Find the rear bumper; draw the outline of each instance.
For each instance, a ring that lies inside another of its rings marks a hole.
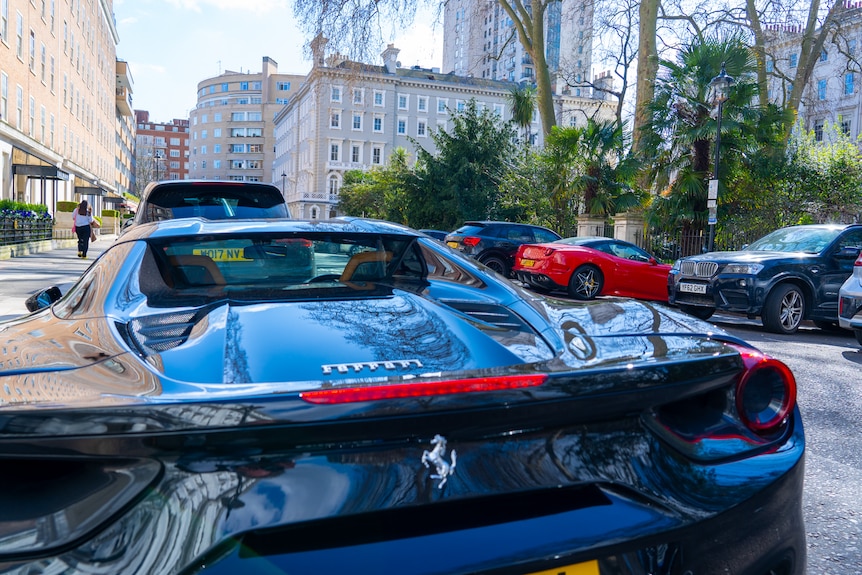
[[[558,283],[545,274],[528,272],[521,270],[517,270],[515,273],[517,279],[523,283],[536,288],[550,291],[566,289],[566,286]]]
[[[676,518],[646,512],[647,502],[631,500],[614,492],[613,486],[604,486],[596,496],[605,499],[606,504],[520,521],[414,536],[410,534],[435,521],[417,515],[417,521],[401,523],[403,538],[380,541],[361,541],[379,529],[386,531],[393,527],[367,521],[364,533],[352,533],[356,544],[332,548],[332,541],[341,539],[342,532],[328,528],[329,540],[313,528],[300,537],[317,541],[318,549],[283,553],[286,541],[296,541],[297,532],[290,534],[280,530],[249,533],[200,563],[207,565],[206,573],[263,572],[264,568],[278,567],[279,572],[312,573],[396,574],[408,572],[415,575],[480,573],[488,575],[523,575],[590,561],[598,561],[600,575],[642,575],[648,573],[687,573],[693,575],[766,575],[773,572],[788,575],[803,575],[806,563],[806,549],[801,504],[804,465],[801,461],[772,485],[771,489],[722,514],[679,529],[666,529]],[[613,525],[619,542],[611,545],[590,547],[582,535]],[[496,514],[493,508],[486,509],[487,516]],[[621,519],[631,522],[623,529]],[[568,494],[561,490],[560,499]]]

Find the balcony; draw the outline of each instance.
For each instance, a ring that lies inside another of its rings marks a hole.
[[[121,115],[129,117],[133,116],[132,96],[131,91],[127,88],[118,86],[116,89],[116,106]]]

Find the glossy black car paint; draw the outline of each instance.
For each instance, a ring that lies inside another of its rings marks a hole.
[[[522,244],[551,242],[561,239],[559,235],[544,227],[527,224],[493,221],[468,221],[456,230],[446,235],[445,242],[451,247],[477,260],[505,277],[509,276],[514,265],[514,259],[518,249]],[[476,243],[465,242],[465,238],[476,238]]]
[[[669,302],[701,317],[708,317],[715,310],[745,314],[752,319],[768,312],[767,304],[771,295],[784,286],[794,286],[800,290],[804,299],[802,318],[826,324],[836,323],[838,318],[838,292],[842,284],[852,272],[854,261],[862,244],[862,225],[838,226],[825,224],[799,227],[843,230],[834,241],[817,253],[755,251],[745,250],[726,252],[712,252],[684,258],[676,263],[668,278]],[[686,275],[678,267],[681,261],[710,263],[718,265],[718,273],[708,278]],[[757,274],[729,273],[725,271],[729,264],[762,264],[762,268]],[[693,294],[680,291],[680,283],[692,283],[706,285],[706,294]],[[852,244],[860,246],[855,248],[841,247],[848,237],[854,237]],[[780,331],[792,332],[796,327]]]
[[[611,298],[576,304],[538,297],[522,290],[433,241],[396,226],[371,222],[175,222],[140,226],[121,237],[52,308],[0,325],[0,343],[7,352],[0,370],[0,459],[6,472],[0,481],[0,572],[129,573],[530,573],[584,561],[598,560],[603,575],[657,573],[803,574],[806,548],[800,509],[805,440],[798,410],[770,434],[752,434],[727,417],[725,402],[742,365],[732,337],[663,305]],[[130,345],[130,332],[189,311],[189,307],[141,298],[139,273],[150,243],[186,236],[233,234],[256,227],[269,231],[342,231],[410,237],[427,257],[459,269],[466,282],[427,278],[387,282],[345,297],[258,301],[217,297],[197,303],[188,343],[158,352]],[[548,381],[539,387],[332,404],[309,403],[301,392],[360,382],[393,383],[529,373],[548,374]],[[421,461],[435,434],[446,435],[448,458],[458,466],[443,488]],[[410,365],[376,377],[365,361],[419,357],[428,367]],[[346,369],[321,377],[321,364],[346,364]],[[224,366],[246,364],[242,381]],[[34,537],[6,538],[17,530]]]

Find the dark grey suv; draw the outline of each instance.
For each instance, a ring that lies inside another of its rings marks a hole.
[[[675,262],[668,278],[669,302],[702,319],[708,319],[716,310],[745,314],[750,318],[761,317],[764,326],[768,331],[787,334],[795,332],[805,318],[811,320],[819,327],[830,329],[838,323],[839,288],[852,273],[856,259],[862,249],[862,225],[822,225],[793,226],[776,230],[739,251],[707,253],[683,258]]]
[[[133,223],[138,224],[169,219],[199,217],[212,220],[266,218],[289,218],[290,214],[280,190],[276,186],[264,183],[203,180],[176,180],[150,183],[145,189]]]
[[[530,243],[546,243],[562,239],[559,235],[549,229],[534,225],[494,221],[469,221],[446,236],[445,241],[450,247],[472,257],[505,277],[509,277],[514,263],[514,257],[520,245]]]

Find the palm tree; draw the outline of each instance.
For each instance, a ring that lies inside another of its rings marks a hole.
[[[711,173],[717,123],[709,85],[724,64],[728,73],[738,80],[724,104],[721,141],[722,151],[720,155],[724,165],[739,157],[760,115],[755,103],[757,85],[753,80],[754,64],[753,55],[739,35],[727,38],[708,37],[683,48],[675,61],[661,61],[662,70],[656,82],[656,95],[650,107],[650,126],[645,137],[648,141],[645,149],[654,151],[649,161],[649,180],[658,196],[653,203],[652,221],[662,220],[663,224],[689,233],[705,228],[707,211],[707,182]]]
[[[630,186],[640,166],[634,157],[625,153],[626,145],[624,126],[614,121],[597,121],[590,118],[584,127],[554,128],[549,136],[547,147],[553,150],[564,150],[566,159],[571,169],[570,190],[580,198],[584,213],[597,216],[605,216],[641,205],[642,195]]]
[[[533,85],[520,84],[510,90],[509,100],[512,107],[512,121],[523,130],[524,138],[524,142],[529,145],[531,142],[531,136],[530,129],[534,116],[534,112],[536,104],[536,89]]]

